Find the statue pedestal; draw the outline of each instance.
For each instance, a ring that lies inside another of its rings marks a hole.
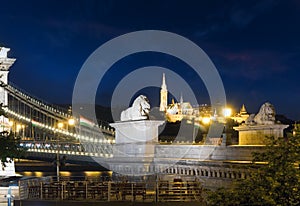
[[[6,163],[6,167],[2,168],[1,166],[0,170],[0,175],[1,177],[5,177],[16,176],[15,169],[15,165],[13,160],[12,162],[8,162]],[[9,158],[6,159],[9,160]],[[1,165],[1,160],[0,163]]]
[[[145,142],[150,141],[154,142],[158,142],[158,126],[162,125],[165,121],[147,120],[139,120],[137,121],[127,121],[123,122],[111,123],[110,126],[114,127],[116,131],[115,132],[115,143],[117,144],[130,143]]]
[[[155,146],[158,142],[158,127],[164,123],[164,121],[144,120],[137,121],[116,122],[109,125],[115,128],[115,144],[113,148],[113,159],[110,164],[110,169],[114,171],[122,174],[131,175],[141,175],[148,174],[154,171],[151,167],[155,154]]]
[[[268,102],[265,102],[260,108],[259,112],[255,115],[256,114],[251,114],[244,124],[233,128],[239,132],[239,145],[265,145],[266,143],[266,137],[270,136],[269,137],[273,136],[274,138],[283,137],[283,130],[288,127],[288,125],[284,125],[279,123],[275,121],[275,109],[273,105]]]
[[[272,136],[276,138],[281,137],[283,137],[283,130],[288,127],[288,125],[278,124],[274,124],[262,125],[256,124],[258,125],[242,125],[238,127],[233,128],[239,132],[239,145],[265,145],[266,143],[266,137],[268,136]]]

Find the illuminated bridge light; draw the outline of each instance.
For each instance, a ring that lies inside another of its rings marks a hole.
[[[93,143],[97,143],[97,142],[106,144],[110,144],[115,143],[115,140],[111,139],[104,139],[96,138],[93,136],[86,136],[80,135],[76,133],[61,129],[56,128],[46,124],[27,117],[17,113],[13,111],[8,108],[3,108],[6,112],[14,117],[26,122],[29,124],[35,124],[33,125],[42,128],[44,128],[52,132],[56,132],[70,137],[74,137],[81,140],[85,140],[90,142]],[[28,151],[54,153],[58,151],[54,148],[57,148],[57,145],[49,143],[51,144],[44,144],[46,145],[40,143],[36,144],[32,143],[20,143],[20,146],[28,148]],[[20,94],[27,98],[26,99],[39,105],[44,107],[44,109],[55,111],[55,112],[60,114],[66,117],[72,117],[71,115],[49,106],[22,93]],[[64,154],[74,154],[99,156],[104,156],[108,157],[113,155],[110,154],[97,153],[89,152],[76,152],[72,150],[75,149],[70,147],[65,150],[66,151],[60,151]],[[99,126],[100,130],[101,128],[108,131],[112,134],[114,134],[114,132],[111,128],[103,126]],[[104,151],[108,149],[106,145],[103,145]]]

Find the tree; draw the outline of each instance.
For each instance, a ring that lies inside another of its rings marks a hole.
[[[6,165],[6,163],[10,162],[15,158],[19,158],[24,155],[25,150],[24,148],[20,146],[20,138],[15,138],[13,134],[14,133],[4,132],[0,132],[0,155],[2,167],[3,169]]]
[[[15,158],[19,158],[24,155],[25,150],[24,148],[20,146],[20,138],[15,137],[12,132],[5,131],[1,131],[3,132],[0,132],[0,158],[2,166],[2,170],[6,165],[6,163],[10,162]],[[3,106],[1,102],[0,107],[0,115],[6,116],[4,109],[3,111]]]
[[[299,168],[300,154],[300,136],[294,136],[296,137],[282,138],[274,138],[272,137],[268,138],[268,142],[264,151],[260,153],[253,153],[253,169],[250,177],[246,179],[240,180],[234,183],[233,187],[229,189],[221,188],[214,192],[211,192],[208,196],[208,204],[213,205],[300,205],[300,172]]]

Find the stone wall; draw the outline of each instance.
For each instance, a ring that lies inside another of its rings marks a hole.
[[[265,145],[266,143],[266,137],[271,136],[275,137],[275,138],[279,137],[283,137],[283,130],[289,126],[287,125],[277,124],[275,124],[271,125],[242,125],[238,127],[233,128],[239,132],[239,145]]]

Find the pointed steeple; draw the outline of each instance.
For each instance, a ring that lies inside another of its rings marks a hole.
[[[165,76],[165,73],[163,73],[163,77],[162,82],[160,94],[160,111],[166,111],[168,103],[167,100],[168,93],[167,88]]]
[[[167,87],[165,77],[165,73],[163,73],[163,77],[162,81],[161,90],[167,91]]]
[[[240,114],[247,114],[247,111],[244,104],[243,104],[240,110]]]
[[[183,103],[183,96],[181,92],[180,101],[181,106]]]

